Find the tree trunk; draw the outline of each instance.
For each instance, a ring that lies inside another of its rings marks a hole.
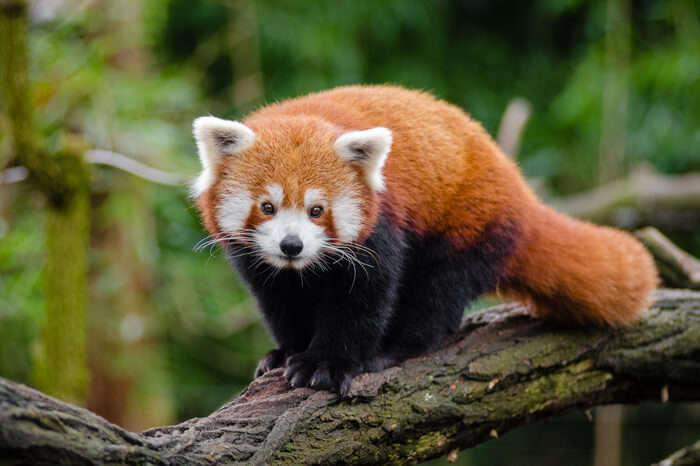
[[[0,169],[4,168],[8,161],[17,156],[23,155],[27,158],[32,158],[33,137],[31,123],[31,103],[29,99],[29,88],[27,68],[27,52],[25,39],[27,30],[26,13],[26,5],[24,0],[0,0],[0,76],[0,87],[2,91],[3,111],[9,116],[10,135],[12,139],[12,144],[8,153],[0,153]]]
[[[6,100],[12,140],[10,155],[26,167],[34,187],[44,194],[46,202],[46,262],[43,275],[46,304],[46,320],[35,366],[35,381],[41,388],[51,394],[76,403],[84,404],[88,377],[86,350],[86,278],[89,225],[89,181],[88,170],[82,158],[83,147],[67,138],[63,141],[65,147],[55,153],[49,153],[42,148],[33,124],[32,105],[27,64],[27,21],[25,0],[0,0],[0,86]]]
[[[29,388],[0,379],[0,457],[35,464],[77,463],[82,464],[322,464],[412,464],[480,443],[516,427],[573,410],[611,403],[637,403],[643,400],[700,400],[700,293],[683,290],[659,290],[654,305],[639,325],[622,329],[561,327],[530,317],[522,306],[514,304],[499,306],[468,316],[458,337],[441,351],[377,373],[355,377],[348,401],[327,392],[308,389],[289,389],[279,369],[257,379],[241,394],[208,417],[192,419],[173,426],[156,428],[138,434],[126,432],[85,410],[61,403]]]
[[[34,362],[34,372],[37,385],[52,395],[75,404],[83,404],[86,400],[88,384],[86,317],[87,248],[89,240],[89,193],[86,189],[59,206],[50,206],[46,212],[46,261],[44,269],[44,284],[46,307],[46,320],[43,327],[39,350]]]
[[[619,178],[624,172],[624,160],[626,146],[629,66],[631,31],[629,6],[627,0],[606,0],[605,68],[602,99],[601,131],[599,155],[599,183],[604,183]]]

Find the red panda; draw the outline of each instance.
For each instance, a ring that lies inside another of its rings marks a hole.
[[[445,337],[457,331],[465,306],[482,294],[495,291],[528,303],[535,315],[577,325],[627,325],[635,322],[646,308],[658,279],[654,264],[645,247],[624,232],[571,219],[542,204],[485,130],[458,108],[428,94],[391,86],[348,86],[268,105],[239,122],[207,116],[194,120],[194,133],[203,170],[192,189],[206,229],[223,247],[256,298],[265,321],[278,346],[260,362],[255,376],[281,366],[291,386],[310,386],[346,394],[352,377],[360,372],[378,370],[439,347]]]

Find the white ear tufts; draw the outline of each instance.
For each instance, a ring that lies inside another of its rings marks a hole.
[[[371,188],[377,191],[382,191],[385,189],[384,180],[382,173],[382,169],[392,146],[392,132],[388,128],[380,127],[376,127],[368,130],[347,132],[338,137],[334,143],[334,147],[341,157],[347,161],[361,163],[365,171],[366,179]]]
[[[193,125],[194,134],[197,144],[201,161],[203,166],[211,166],[220,160],[222,156],[238,153],[252,145],[255,139],[255,133],[249,128],[240,122],[220,119],[212,116],[206,116],[195,119]]]
[[[193,131],[197,146],[200,160],[203,169],[200,175],[192,186],[192,193],[196,197],[210,187],[214,180],[214,169],[224,156],[239,153],[252,145],[255,140],[255,133],[249,128],[240,122],[221,119],[211,116],[204,116],[194,120]]]

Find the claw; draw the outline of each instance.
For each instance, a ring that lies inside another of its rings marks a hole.
[[[341,358],[324,358],[311,352],[297,354],[288,358],[286,362],[287,366],[284,375],[293,388],[307,386],[319,390],[328,390],[345,396],[349,393],[352,377],[362,366]]]
[[[267,354],[258,364],[255,373],[255,378],[259,377],[267,372],[272,370],[283,366],[284,364],[287,353],[281,349],[274,349]]]

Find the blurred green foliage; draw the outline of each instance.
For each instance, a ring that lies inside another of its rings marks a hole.
[[[30,36],[36,119],[46,144],[55,144],[59,127],[82,133],[94,147],[118,151],[158,168],[195,175],[198,168],[190,126],[193,118],[208,113],[236,119],[256,105],[344,84],[388,82],[428,90],[468,111],[494,135],[506,105],[515,97],[527,98],[533,109],[517,159],[528,177],[544,179],[550,196],[566,195],[596,185],[605,75],[606,0],[534,0],[529,2],[436,0],[431,2],[407,1],[224,1],[146,0],[139,2],[67,2],[54,13],[36,12]],[[254,304],[218,249],[194,252],[192,247],[205,236],[185,188],[158,186],[111,168],[94,168],[91,268],[91,355],[108,372],[129,379],[127,409],[137,416],[126,420],[134,425],[205,415],[249,383],[256,361],[272,344],[258,320]],[[700,9],[697,0],[647,0],[630,2],[631,48],[627,69],[626,168],[645,160],[666,174],[700,170]],[[30,383],[32,352],[42,320],[42,235],[39,199],[20,183],[0,192],[0,375]],[[252,72],[259,76],[264,94],[236,105],[235,85]],[[139,419],[157,397],[169,405],[159,414]],[[587,434],[585,443],[568,442],[569,448],[590,449],[588,424],[570,428]],[[243,42],[233,40],[244,22],[249,34]],[[666,452],[680,444],[653,439]],[[647,456],[626,464],[641,464],[660,458]],[[476,455],[462,464],[487,464]],[[700,234],[688,243],[700,247]],[[256,43],[258,50],[238,50]]]
[[[557,194],[571,193],[595,185],[604,77],[605,2],[559,1],[510,2],[504,0],[467,2],[445,1],[423,2],[392,0],[377,6],[370,2],[256,2],[266,101],[273,101],[344,84],[363,82],[391,82],[429,91],[464,108],[494,134],[505,106],[516,95],[531,101],[534,112],[523,141],[521,161],[527,175],[547,178]],[[695,1],[646,1],[630,4],[632,30],[629,74],[628,165],[648,160],[663,172],[676,173],[700,169],[697,141],[700,136],[700,28]],[[165,64],[190,64],[205,71],[202,88],[211,97],[225,101],[236,71],[229,47],[221,47],[228,37],[231,12],[221,2],[205,1],[192,6],[183,0],[171,0],[161,27],[153,27],[157,55]],[[236,117],[237,109],[218,102],[209,107]]]

